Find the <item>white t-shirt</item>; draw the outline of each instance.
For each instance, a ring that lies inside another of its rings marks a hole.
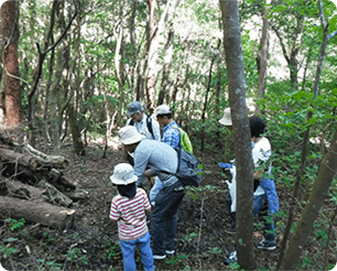
[[[252,150],[252,154],[253,162],[255,168],[259,167],[260,164],[266,162],[270,159],[272,153],[271,149],[271,145],[268,139],[264,137],[262,137],[254,146]],[[261,195],[265,193],[263,188],[259,185],[255,192],[254,191],[254,195]],[[268,172],[272,171],[271,170],[271,162],[268,169]]]

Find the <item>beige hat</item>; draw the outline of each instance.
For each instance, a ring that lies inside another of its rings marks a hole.
[[[140,141],[145,138],[146,138],[145,136],[140,134],[134,126],[130,126],[130,125],[124,127],[119,130],[119,139],[123,145],[131,145]]]
[[[136,180],[139,178],[134,174],[134,170],[133,168],[130,164],[126,163],[122,163],[115,166],[113,175],[109,177],[111,178],[110,179],[113,184],[120,185],[127,185],[136,182]]]
[[[226,109],[225,107],[224,114],[223,118],[219,120],[219,124],[220,123],[223,125],[228,126],[232,126],[231,113],[230,107],[227,107]]]
[[[154,115],[163,115],[172,113],[172,111],[169,106],[165,105],[162,105],[158,106],[155,110]]]

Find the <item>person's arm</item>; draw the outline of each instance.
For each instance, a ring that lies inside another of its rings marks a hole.
[[[137,185],[143,184],[142,183],[143,179],[145,175],[145,172],[147,167],[150,154],[147,152],[142,151],[138,149],[136,149],[134,157],[134,173],[138,178],[137,182],[136,180]],[[138,147],[139,149],[139,146]]]
[[[117,203],[117,199],[115,196],[112,201],[111,206],[109,218],[114,222],[119,222],[117,221],[121,220],[121,216],[119,212],[118,213]]]

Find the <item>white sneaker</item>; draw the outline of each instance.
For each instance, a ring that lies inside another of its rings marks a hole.
[[[153,255],[153,259],[157,260],[161,260],[166,258],[166,255]]]

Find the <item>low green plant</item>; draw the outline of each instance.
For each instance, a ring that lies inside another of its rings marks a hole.
[[[70,254],[63,255],[68,258],[66,259],[71,262],[75,259],[77,259],[81,262],[86,265],[88,264],[87,256],[84,254],[85,255],[80,255],[82,254],[80,249],[76,247],[74,249],[73,247],[69,253]]]
[[[191,232],[191,234],[187,228],[186,233],[185,238],[184,238],[186,242],[190,242],[192,238],[199,236],[197,235],[199,234],[195,232]]]
[[[9,222],[10,225],[9,226],[11,231],[17,230],[23,227],[25,223],[26,222],[24,218],[22,218],[19,220],[14,219],[10,218],[6,219],[5,218],[5,222]]]
[[[120,243],[116,243],[112,244],[110,240],[107,240],[107,245],[104,245],[101,247],[105,248],[106,255],[109,259],[113,258],[112,259],[116,260],[121,253]]]
[[[173,256],[165,259],[165,262],[168,263],[166,264],[177,265],[181,260],[186,259],[188,258],[188,255],[181,254],[177,256]]]
[[[17,249],[9,247],[8,248],[1,245],[0,246],[0,253],[2,253],[8,256],[17,251]]]

